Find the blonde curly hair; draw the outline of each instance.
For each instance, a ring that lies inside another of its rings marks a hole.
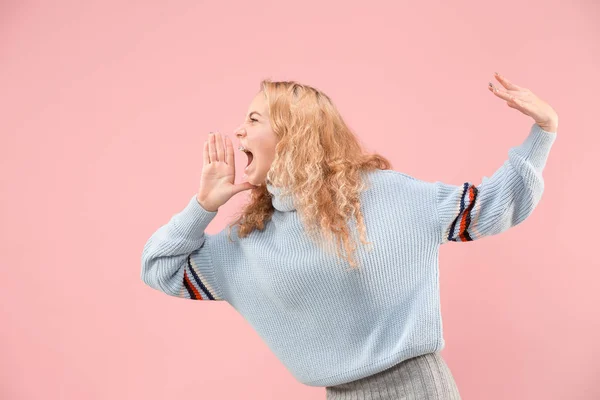
[[[368,154],[364,152],[360,142],[345,122],[330,98],[324,93],[316,88],[293,81],[273,81],[265,79],[260,82],[260,90],[265,96],[268,104],[270,121],[274,134],[279,138],[274,159],[265,181],[282,188],[281,196],[293,195],[296,208],[310,238],[320,245],[340,242],[347,256],[342,255],[339,246],[336,251],[338,257],[346,259],[352,269],[358,267],[353,255],[357,244],[350,236],[349,217],[356,217],[361,244],[372,244],[366,241],[366,229],[360,208],[359,193],[366,188],[361,173],[379,169],[392,169],[390,161],[378,154]],[[255,229],[263,230],[274,213],[271,197],[266,185],[262,184],[250,190],[248,203],[241,209],[239,218],[230,225],[228,235],[231,241],[231,228],[238,225],[238,238],[245,238]]]

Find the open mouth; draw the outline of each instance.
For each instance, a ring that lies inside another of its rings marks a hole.
[[[244,152],[247,156],[247,165],[245,169],[246,170],[248,170],[249,167],[253,161],[254,157],[252,152],[246,148],[245,148],[242,146],[240,146],[240,150]]]

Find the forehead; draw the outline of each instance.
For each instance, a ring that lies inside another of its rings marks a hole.
[[[254,111],[256,111],[260,113],[260,114],[264,116],[268,114],[268,107],[266,99],[264,95],[261,90],[261,92],[257,93],[251,102],[250,105],[248,109],[248,114]]]

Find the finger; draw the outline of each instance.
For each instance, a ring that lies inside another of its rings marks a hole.
[[[225,139],[226,145],[226,163],[229,165],[234,166],[234,153],[233,146],[231,140],[227,135]]]
[[[203,148],[203,157],[204,161],[203,165],[206,165],[210,163],[209,157],[208,146],[208,140],[205,140]]]
[[[515,97],[510,100],[512,101],[507,101],[506,104],[509,107],[517,110],[523,113],[523,114],[531,116],[532,115],[531,110],[531,109],[528,102],[522,99]]]
[[[215,136],[217,157],[218,161],[224,161],[224,155],[223,140],[221,135],[218,131]]]
[[[215,136],[214,132],[210,132],[209,137],[209,149],[210,161],[213,162],[218,161],[217,156],[215,148]]]
[[[496,78],[506,89],[518,91],[519,90],[523,90],[523,88],[513,83],[503,76],[497,73],[494,74]]]
[[[515,94],[506,91],[498,88],[494,86],[490,83],[488,87],[495,95],[507,101],[511,101],[515,99]]]

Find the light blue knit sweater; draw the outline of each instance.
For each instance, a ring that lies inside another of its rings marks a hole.
[[[204,210],[193,195],[186,207],[155,232],[147,241],[142,253],[141,279],[148,285],[169,295],[189,299],[226,301],[245,318],[298,382],[311,386],[333,386],[366,377],[388,368],[408,358],[443,349],[445,345],[440,308],[438,260],[439,245],[451,241],[468,241],[499,233],[522,222],[539,203],[544,187],[542,172],[556,135],[534,124],[523,143],[509,150],[507,161],[489,178],[484,176],[480,185],[476,186],[469,182],[459,185],[424,181],[393,170],[377,170],[366,174],[370,187],[361,193],[361,206],[372,251],[360,245],[356,254],[360,269],[352,270],[334,254],[329,254],[315,246],[305,234],[291,198],[279,196],[280,189],[267,184],[276,211],[263,231],[255,231],[242,240],[237,235],[237,227],[231,230],[233,242],[227,238],[227,227],[214,235],[206,234],[205,230],[217,213]]]

